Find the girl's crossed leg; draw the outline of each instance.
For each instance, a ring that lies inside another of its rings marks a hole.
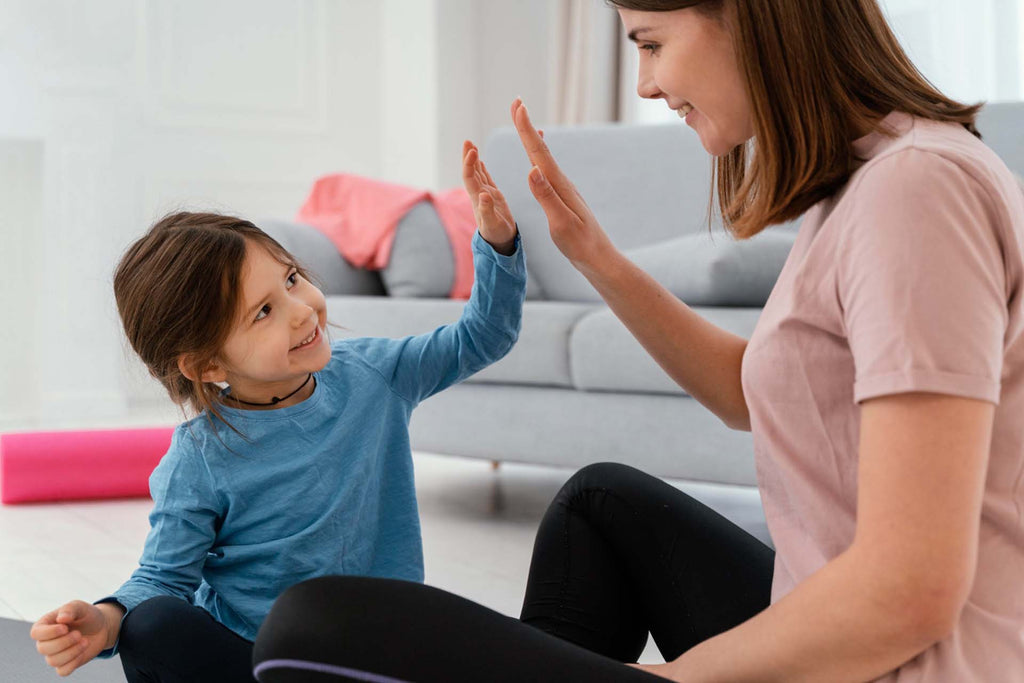
[[[120,632],[119,645],[120,658],[128,683],[254,683],[252,672],[252,642],[246,640],[215,620],[208,612],[179,598],[163,596],[147,600],[126,615]]]
[[[548,509],[538,532],[521,622],[451,594],[415,583],[356,577],[326,577],[297,585],[279,597],[258,636],[254,654],[258,681],[265,683],[372,681],[379,683],[462,681],[653,681],[664,680],[620,663],[637,660],[650,631],[665,659],[673,659],[688,648],[751,617],[769,605],[773,550],[705,506],[660,480],[623,465],[603,464],[586,467],[568,481]]]

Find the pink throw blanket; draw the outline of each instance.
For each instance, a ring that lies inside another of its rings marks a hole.
[[[348,174],[333,174],[322,177],[316,181],[308,198],[297,214],[296,220],[313,225],[328,237],[352,266],[374,270],[383,269],[388,263],[398,223],[413,206],[425,198],[433,203],[452,247],[454,260],[454,277],[449,296],[453,298],[468,299],[473,283],[473,268],[471,242],[476,226],[470,199],[463,188],[455,188],[436,194],[423,190]]]

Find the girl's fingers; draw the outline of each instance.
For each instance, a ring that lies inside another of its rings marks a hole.
[[[30,630],[30,636],[33,640],[40,641],[46,641],[54,639],[69,633],[69,627],[65,624],[55,624],[53,623],[47,624],[36,622]]]
[[[469,145],[464,156],[463,165],[463,179],[467,190],[472,197],[479,193],[481,186],[476,168],[477,152],[475,148],[467,141],[466,145]]]
[[[82,639],[81,641],[53,655],[46,656],[45,660],[48,665],[58,670],[72,663],[81,656],[88,646],[88,640]]]
[[[56,673],[60,676],[68,676],[75,670],[81,666],[90,659],[83,650],[72,660],[60,667],[56,669]]]
[[[80,633],[76,631],[54,639],[41,640],[36,643],[36,648],[40,655],[51,656],[62,652],[71,647],[75,646],[82,638]]]
[[[488,170],[485,163],[480,159],[480,166],[488,184],[493,187],[497,188],[497,184],[495,183]]]

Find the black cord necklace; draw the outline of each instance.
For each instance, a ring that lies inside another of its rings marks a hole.
[[[313,378],[313,374],[311,372],[302,384],[292,392],[283,397],[272,397],[271,402],[261,403],[246,401],[228,394],[225,397],[239,403],[254,406],[273,406],[289,398],[294,395],[304,387]],[[315,388],[315,379],[314,381],[314,390]]]

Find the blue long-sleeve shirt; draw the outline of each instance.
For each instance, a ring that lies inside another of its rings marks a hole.
[[[145,600],[162,595],[177,596],[210,612],[217,620],[246,639],[253,640],[274,599],[288,587],[303,580],[330,574],[351,574],[423,581],[423,556],[408,429],[412,410],[419,402],[504,357],[518,338],[526,280],[525,258],[517,237],[514,255],[499,255],[477,233],[473,239],[475,278],[472,293],[458,321],[427,334],[400,339],[360,338],[332,342],[332,358],[317,374],[314,394],[299,404],[275,410],[252,411],[221,407],[224,417],[243,434],[244,438],[216,420],[216,433],[204,414],[176,428],[170,448],[149,479],[154,506],[150,516],[151,527],[137,571],[114,594],[100,601],[120,602],[129,612]],[[116,646],[102,655],[115,654]]]

